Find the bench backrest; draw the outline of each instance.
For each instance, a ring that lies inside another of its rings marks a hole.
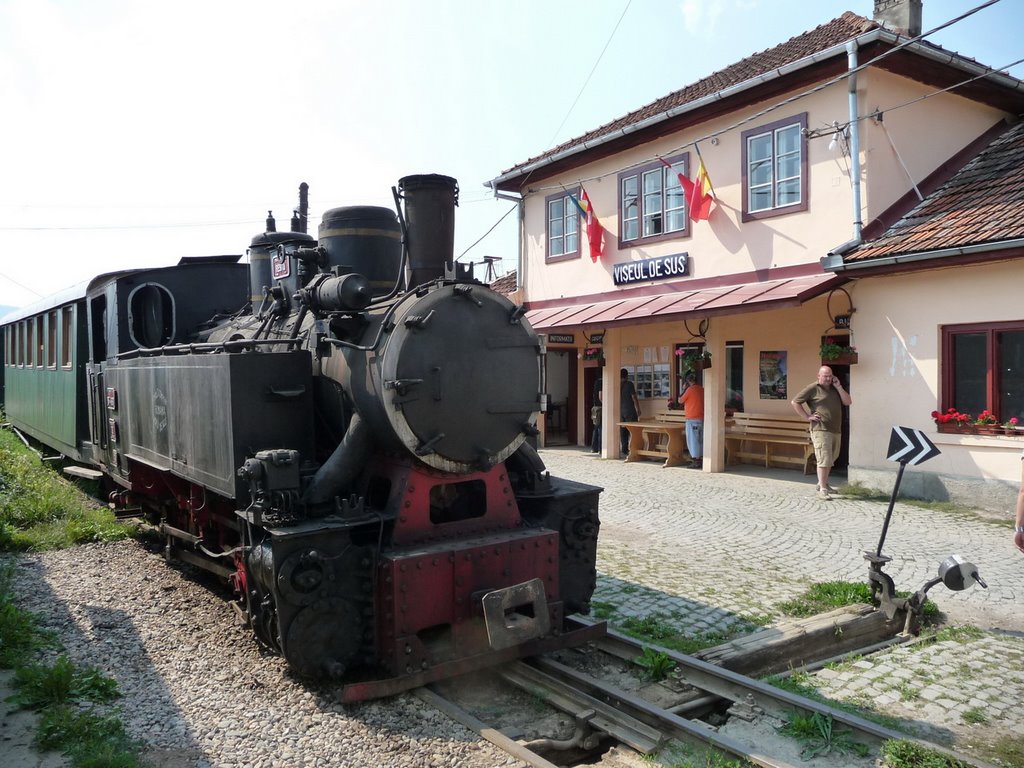
[[[735,413],[732,418],[732,424],[729,428],[729,432],[754,435],[761,434],[769,434],[805,437],[809,438],[808,422],[797,417],[781,416],[764,414],[744,413]]]
[[[667,410],[656,412],[655,417],[656,421],[672,423],[685,423],[686,419],[683,410]]]

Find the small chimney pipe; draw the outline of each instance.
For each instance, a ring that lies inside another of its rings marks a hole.
[[[918,37],[922,31],[922,0],[874,0],[873,21],[889,30],[908,37]]]

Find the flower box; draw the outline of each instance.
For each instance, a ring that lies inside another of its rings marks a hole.
[[[1002,425],[987,425],[965,424],[960,425],[954,422],[936,424],[937,432],[943,434],[985,435],[998,436],[1008,435],[1013,436],[1024,436],[1024,432],[1015,429],[1003,427]]]
[[[822,365],[826,366],[839,365],[850,365],[857,364],[858,360],[858,353],[855,351],[851,352],[847,352],[830,358],[821,357]]]

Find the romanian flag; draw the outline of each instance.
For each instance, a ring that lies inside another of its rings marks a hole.
[[[712,185],[702,160],[698,152],[699,165],[695,182],[691,180],[681,173],[677,174],[687,202],[687,207],[691,221],[696,222],[709,219],[715,199]],[[670,164],[662,158],[662,163],[671,168]]]
[[[579,200],[573,195],[569,195],[578,209],[585,222],[587,237],[589,242],[591,259],[596,263],[603,254],[603,236],[604,230],[593,211],[592,205],[585,189],[581,187]]]

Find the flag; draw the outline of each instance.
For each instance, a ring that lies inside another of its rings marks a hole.
[[[578,199],[573,195],[569,195],[585,222],[587,237],[589,242],[591,259],[595,264],[603,254],[603,234],[604,230],[593,211],[593,207],[585,190],[581,185],[580,191],[581,193]]]
[[[715,201],[713,187],[698,151],[699,165],[696,178],[693,182],[682,173],[677,174],[678,178],[686,199],[688,212],[691,221],[696,222],[709,219],[711,210]],[[662,163],[669,167],[673,167],[664,158],[660,158]]]

